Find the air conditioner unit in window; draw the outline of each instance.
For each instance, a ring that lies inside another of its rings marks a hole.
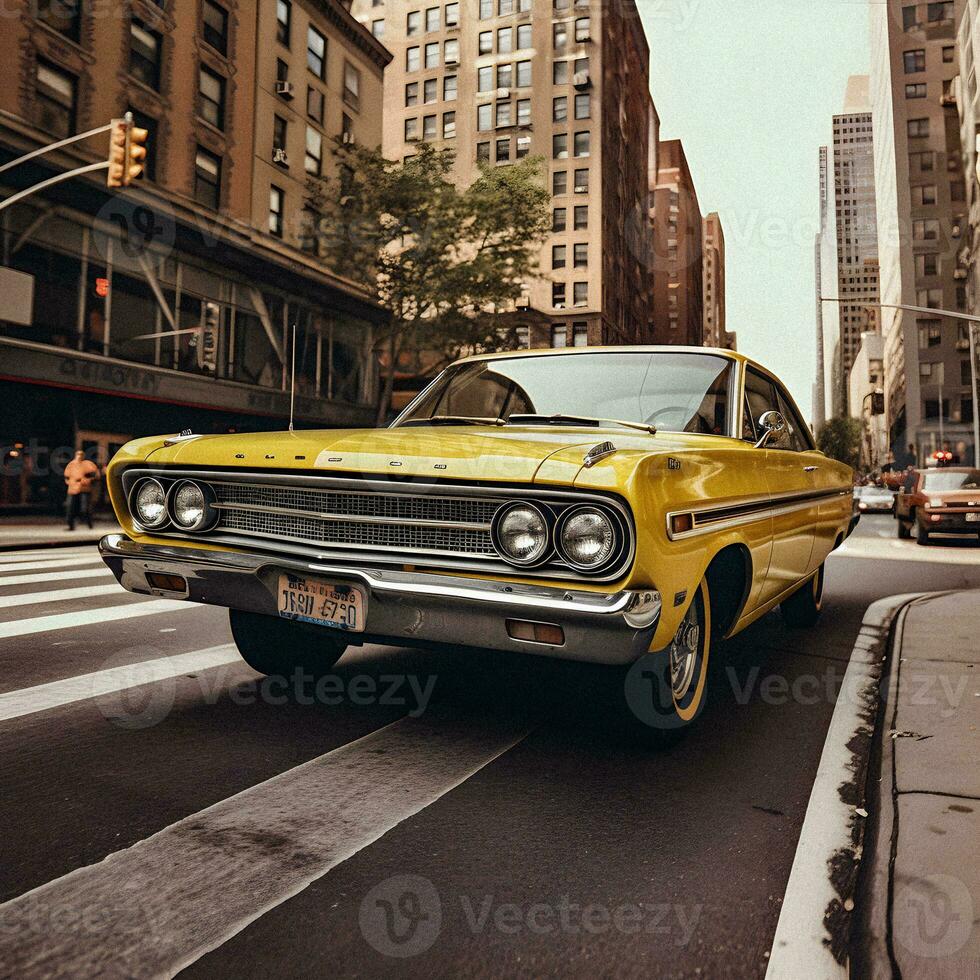
[[[345,145],[350,145],[354,143],[354,137],[353,133],[349,132],[342,132],[342,143]]]
[[[294,96],[294,88],[293,83],[287,80],[276,80],[275,90],[277,95],[285,99],[292,99]]]
[[[288,159],[286,151],[284,148],[274,148],[273,153],[273,162],[279,164],[288,165]]]
[[[457,55],[451,55],[447,54],[445,57],[445,65],[452,65],[459,64],[459,59]]]
[[[590,73],[587,71],[574,72],[573,79],[573,86],[580,89],[586,88],[590,87],[591,83]]]
[[[496,99],[501,100],[510,98],[510,88],[499,88],[496,90],[495,97]]]
[[[558,302],[554,304],[554,308],[557,309],[564,309],[567,305],[563,302]]]
[[[588,186],[584,184],[576,184],[574,187],[574,193],[588,193]]]

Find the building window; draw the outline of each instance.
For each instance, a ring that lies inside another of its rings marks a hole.
[[[924,72],[926,69],[926,53],[924,49],[918,49],[914,50],[903,52],[904,68],[906,74]]]
[[[916,305],[930,309],[941,309],[943,300],[942,289],[936,288],[934,289],[923,289],[917,290],[917,301]]]
[[[588,227],[588,205],[582,205],[574,207],[574,230],[586,230]]]
[[[200,113],[202,118],[219,129],[224,129],[225,79],[216,74],[202,64],[200,68],[199,86],[200,104]]]
[[[516,159],[522,159],[530,154],[531,140],[529,136],[518,136],[516,143]]]
[[[924,151],[922,152],[915,152],[910,154],[910,165],[921,172],[932,172],[934,169],[934,151]]]
[[[553,64],[553,84],[558,85],[566,85],[569,81],[569,61],[555,61]]]
[[[275,115],[273,129],[273,157],[274,161],[284,168],[288,166],[285,156],[287,143],[287,121],[282,117]]]
[[[290,44],[291,24],[291,4],[290,0],[277,0],[276,6],[277,26],[277,40],[288,48]]]
[[[508,162],[510,159],[511,142],[509,138],[496,139],[496,161],[499,163],[504,162]]]
[[[411,72],[419,70],[421,66],[421,49],[417,46],[411,46],[406,49],[406,70]]]
[[[921,379],[930,379],[932,375],[933,364],[930,362],[920,362],[919,367],[919,375]]]
[[[567,180],[568,176],[567,171],[555,171],[552,176],[552,195],[563,195],[567,193]]]
[[[954,4],[953,0],[943,0],[943,2],[932,2],[928,4],[927,13],[927,18],[929,23],[935,23],[952,22],[954,19]]]
[[[444,139],[451,139],[456,137],[456,115],[455,111],[443,112],[443,132],[442,134]]]
[[[344,111],[341,116],[341,132],[340,134],[344,142],[353,142],[353,121],[349,115]]]
[[[514,11],[514,0],[498,0],[498,6],[497,8],[498,16],[506,16],[512,14]]]
[[[575,20],[575,39],[577,43],[585,42],[590,40],[590,17],[582,17]]]
[[[917,275],[921,277],[938,275],[938,262],[939,256],[935,253],[924,253],[916,256]]]
[[[494,90],[495,86],[494,79],[494,68],[491,66],[483,66],[478,69],[478,92],[488,92]]]
[[[915,83],[913,84],[907,84],[905,87],[905,95],[907,99],[927,98],[927,83]]]
[[[581,120],[590,118],[591,112],[591,98],[588,92],[575,95],[575,119]]]
[[[417,82],[406,83],[405,90],[405,106],[408,107],[417,105],[419,101],[419,83]]]
[[[478,54],[490,54],[493,50],[493,31],[484,31],[479,33],[478,38]]]
[[[563,244],[552,245],[551,266],[553,270],[565,268],[567,263],[567,246]]]
[[[579,131],[574,134],[574,153],[575,157],[586,157],[590,155],[590,149],[591,135],[589,131]]]
[[[553,159],[566,159],[568,156],[568,134],[554,134],[552,138],[553,146],[552,153]]]
[[[912,202],[914,206],[928,206],[936,204],[936,199],[937,189],[935,185],[920,185],[912,187]]]
[[[459,26],[460,7],[458,1],[445,5],[445,27],[450,28]]]
[[[160,82],[161,36],[148,28],[141,20],[135,18],[131,20],[129,73],[154,90],[159,90]]]
[[[573,267],[576,269],[588,269],[588,245],[585,243],[575,243],[573,250]]]
[[[440,7],[432,7],[426,9],[425,18],[425,27],[427,32],[432,32],[440,30]]]
[[[944,46],[942,49],[942,59],[943,63],[953,63],[955,59],[955,50],[954,46]]]
[[[477,147],[476,158],[479,163],[488,163],[490,159],[490,142],[478,142]]]
[[[359,103],[361,79],[361,73],[355,66],[350,63],[345,61],[344,76],[344,86],[343,99],[346,104],[355,110],[359,110]]]
[[[306,143],[304,167],[306,173],[316,176],[321,175],[322,161],[322,135],[312,127],[306,126]]]
[[[565,122],[568,118],[568,100],[567,96],[560,96],[553,99],[553,121],[558,122]]]
[[[917,118],[907,120],[907,132],[909,138],[925,138],[929,136],[929,118]]]
[[[510,53],[513,49],[513,29],[509,27],[497,29],[497,52],[503,54]]]
[[[37,18],[55,31],[78,43],[80,35],[80,21],[81,5],[80,0],[36,0],[35,13]]]
[[[584,347],[588,346],[588,324],[584,322],[574,322],[572,326],[572,347]]]
[[[308,68],[314,75],[322,80],[325,78],[325,65],[327,44],[326,39],[316,28],[309,26],[308,31],[307,60]]]
[[[444,42],[444,63],[447,65],[454,65],[459,63],[459,43],[458,39],[449,39]]]
[[[563,207],[553,208],[552,232],[564,232],[567,227],[567,208]]]
[[[531,99],[521,99],[516,102],[517,108],[517,124],[521,126],[531,125]]]
[[[950,182],[950,200],[953,202],[965,202],[966,198],[966,187],[964,179],[958,179]]]
[[[516,36],[516,50],[526,50],[532,48],[532,26],[529,24],[522,24],[517,27]]]
[[[551,330],[551,347],[557,349],[563,348],[567,346],[567,332],[565,324],[553,324]]]
[[[406,21],[406,36],[411,37],[418,36],[421,32],[421,11],[412,11],[407,14]]]
[[[494,0],[480,0],[479,9],[479,13],[480,19],[488,19],[494,17]]]
[[[283,59],[277,59],[276,64],[276,78],[277,82],[284,82],[288,81],[289,66]]]
[[[434,78],[430,78],[423,81],[423,104],[429,104],[438,101],[438,79]]]
[[[574,193],[588,193],[589,189],[589,170],[583,168],[574,170]]]
[[[204,41],[224,56],[227,52],[228,24],[228,15],[225,9],[211,0],[203,0],[203,28],[202,32]]]
[[[198,146],[196,151],[194,197],[197,202],[214,210],[219,209],[220,197],[221,173],[221,158],[202,147]]]
[[[530,328],[526,325],[518,325],[515,327],[516,343],[518,349],[527,349],[530,345]]]
[[[39,60],[37,65],[35,101],[37,107],[36,120],[39,128],[59,138],[64,138],[75,134],[76,124],[77,79],[72,75],[49,63]]]
[[[411,117],[405,119],[404,126],[404,137],[406,142],[418,141],[419,137],[419,121],[417,117]]]
[[[477,115],[477,129],[480,133],[489,131],[493,128],[492,119],[492,108],[491,104],[483,104],[478,106]]]
[[[428,141],[436,138],[437,132],[437,117],[434,115],[427,115],[423,117],[423,139]]]
[[[371,31],[373,36],[377,39],[383,39],[385,32],[385,19],[376,19],[371,22]]]
[[[309,86],[307,90],[307,116],[322,125],[324,112],[324,97],[322,92],[313,86]]]
[[[568,40],[568,24],[564,22],[554,23],[553,30],[553,47],[556,52],[562,52],[566,49]]]
[[[903,25],[903,29],[906,31],[918,25],[917,5],[911,5],[902,7]]]
[[[274,236],[279,238],[283,238],[283,220],[284,192],[279,188],[274,185],[270,185],[269,212],[269,233]]]
[[[499,128],[513,125],[512,108],[511,102],[498,102],[496,106],[496,126]]]
[[[588,305],[588,282],[575,282],[573,285],[573,303],[576,307]]]
[[[497,88],[510,88],[513,80],[513,65],[509,63],[497,65]]]
[[[564,307],[566,300],[566,284],[562,282],[552,283],[552,305],[555,307]]]
[[[516,86],[520,88],[530,87],[532,83],[532,62],[527,60],[517,62],[516,81]]]

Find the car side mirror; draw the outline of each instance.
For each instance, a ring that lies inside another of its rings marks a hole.
[[[765,448],[769,443],[773,437],[785,431],[786,427],[786,423],[782,414],[776,411],[766,411],[760,417],[757,424],[758,429],[762,431],[761,436],[755,445],[756,448]]]

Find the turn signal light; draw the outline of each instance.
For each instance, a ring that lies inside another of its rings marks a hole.
[[[523,641],[558,646],[564,645],[565,639],[563,629],[557,625],[518,620],[506,620],[506,626],[508,634],[511,638]]]
[[[184,577],[177,575],[173,575],[155,572],[147,572],[146,577],[147,581],[151,588],[164,591],[186,593],[187,591],[187,583]]]

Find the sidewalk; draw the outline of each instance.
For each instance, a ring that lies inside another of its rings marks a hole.
[[[91,531],[84,522],[76,523],[75,532],[67,530],[63,517],[8,517],[0,518],[0,552],[6,552],[18,549],[31,548],[63,547],[97,542],[105,534],[121,531],[114,520],[96,519]]]
[[[868,825],[864,843],[863,877],[856,898],[858,920],[852,926],[852,947],[860,976],[961,977],[980,975],[980,760],[980,591],[921,597],[908,605],[896,621],[894,640],[882,682],[882,698],[868,778]]]

